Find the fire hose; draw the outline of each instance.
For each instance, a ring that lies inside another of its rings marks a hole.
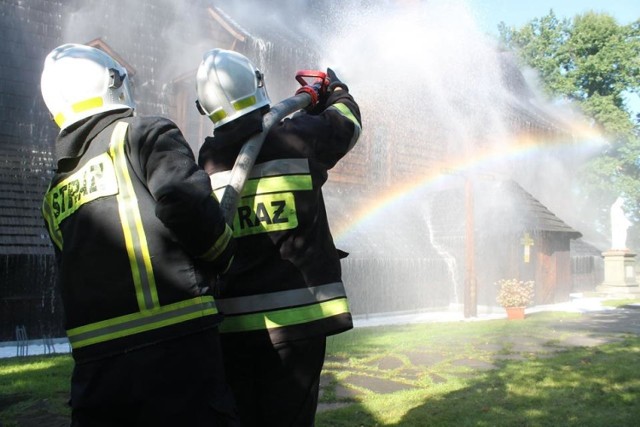
[[[227,224],[232,225],[239,199],[250,172],[253,167],[262,147],[264,141],[271,127],[293,112],[315,105],[327,89],[329,82],[326,74],[320,71],[303,70],[296,73],[296,80],[302,85],[294,96],[290,97],[271,107],[269,111],[263,117],[263,130],[249,139],[241,148],[230,174],[230,178],[220,202],[220,206]],[[311,84],[307,83],[306,78],[314,78]]]

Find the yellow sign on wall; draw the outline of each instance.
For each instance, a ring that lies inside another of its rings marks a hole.
[[[521,243],[524,247],[524,262],[529,264],[530,260],[530,247],[534,245],[534,241],[531,237],[528,232],[525,232],[524,235],[520,241]]]

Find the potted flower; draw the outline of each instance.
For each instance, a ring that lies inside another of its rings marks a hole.
[[[534,287],[534,281],[523,281],[516,279],[502,279],[495,283],[498,287],[497,302],[506,309],[507,313],[509,319],[524,319],[524,308],[533,303]]]

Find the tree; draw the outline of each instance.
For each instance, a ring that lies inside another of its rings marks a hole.
[[[611,202],[620,194],[626,199],[625,207],[636,223],[640,221],[640,117],[634,117],[625,102],[625,94],[631,93],[640,94],[640,20],[628,25],[619,25],[614,18],[607,14],[590,12],[567,19],[559,20],[551,9],[548,15],[534,19],[520,29],[508,27],[502,22],[499,26],[500,40],[508,48],[515,51],[520,59],[527,65],[537,70],[546,90],[551,97],[567,101],[580,108],[607,137],[609,142],[602,152],[584,167],[582,178],[585,196],[609,202],[602,209],[601,222],[608,224],[605,219]],[[640,235],[639,230],[633,230],[636,236]]]

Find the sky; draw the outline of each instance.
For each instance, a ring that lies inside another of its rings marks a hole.
[[[498,23],[503,22],[508,26],[519,28],[535,18],[539,18],[548,14],[551,9],[559,19],[568,18],[590,11],[601,13],[607,13],[614,17],[620,25],[626,25],[640,19],[640,0],[508,0],[466,0],[467,3],[476,16],[477,22],[481,29],[490,34],[498,36]],[[627,105],[633,114],[640,114],[640,97],[635,94],[626,94]]]
[[[519,28],[534,18],[538,18],[547,15],[552,8],[558,18],[572,18],[576,15],[590,11],[610,13],[621,25],[626,25],[640,18],[640,0],[531,0],[527,1],[519,0],[467,0],[467,4],[477,13],[478,22],[485,31],[492,34],[497,34],[497,27],[500,22]]]

